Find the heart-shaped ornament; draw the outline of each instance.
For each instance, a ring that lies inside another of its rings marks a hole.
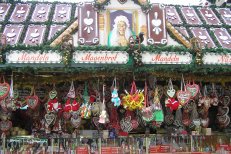
[[[72,116],[74,117],[71,117],[71,123],[73,127],[78,128],[81,124],[81,117],[80,116],[76,117]]]
[[[9,130],[12,126],[12,122],[8,120],[6,121],[1,121],[0,123],[0,127],[1,131],[5,132]]]
[[[199,85],[198,85],[194,83],[195,84],[190,85],[192,84],[186,84],[186,87],[185,85],[187,92],[188,90],[191,94],[191,97],[192,99],[196,97],[199,91]]]
[[[142,117],[144,121],[149,122],[154,120],[155,116],[154,112],[154,108],[151,106],[144,108],[141,110]]]
[[[167,91],[167,95],[172,98],[173,96],[174,98],[175,93],[175,89],[168,89]]]
[[[48,126],[52,124],[55,120],[56,119],[56,115],[52,113],[49,113],[45,114],[45,120],[48,125]]]
[[[223,116],[217,116],[217,119],[219,124],[223,124],[227,121],[227,117],[229,116],[225,115]]]
[[[51,90],[49,93],[49,97],[50,99],[54,99],[57,95],[57,91],[55,90]]]
[[[216,115],[221,116],[228,115],[229,111],[229,107],[224,106],[224,107],[219,106],[218,109],[218,114]]]
[[[207,128],[209,124],[209,118],[208,117],[205,119],[201,119],[201,124],[203,128]]]
[[[5,83],[0,83],[0,99],[2,99],[6,98],[9,93],[10,89],[10,85],[9,84],[4,82]]]
[[[31,107],[29,108],[34,109],[38,106],[39,102],[38,100],[39,100],[37,95],[33,95],[35,96],[28,96],[27,95],[26,100],[28,107]]]
[[[172,90],[171,89],[175,90],[175,94],[172,96],[175,97],[176,95],[176,90],[177,92],[179,88],[175,85],[174,84],[172,88],[171,88],[167,85],[163,87],[163,92],[166,97],[170,97],[168,93],[168,90]],[[173,93],[172,91],[171,93]]]
[[[63,112],[63,116],[65,120],[66,120],[70,119],[71,115],[71,113],[69,112]]]
[[[191,93],[189,91],[185,91],[179,90],[177,93],[177,97],[180,104],[183,106],[188,103],[191,97]]]
[[[230,102],[230,97],[228,96],[224,96],[223,99],[222,104],[225,106],[229,106]]]
[[[129,132],[133,129],[131,121],[131,116],[129,116],[124,118],[120,121],[120,123],[121,129],[125,132]]]

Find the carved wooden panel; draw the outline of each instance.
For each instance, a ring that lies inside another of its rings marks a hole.
[[[175,24],[182,24],[182,21],[179,15],[176,10],[175,6],[167,6],[165,7],[166,13],[166,18],[170,23],[174,25]]]
[[[28,27],[24,41],[24,44],[29,45],[37,45],[43,43],[43,40],[45,32],[46,26],[44,25],[29,25]]]
[[[48,21],[48,17],[50,12],[51,6],[51,4],[36,4],[36,6],[31,19],[32,22],[43,22]]]
[[[7,14],[11,5],[12,4],[6,3],[0,3],[0,21],[4,21],[5,17]]]
[[[93,5],[91,4],[93,3],[81,3],[80,5],[79,3],[78,16],[78,23],[79,27],[78,36],[78,43],[82,45],[95,45],[99,43],[99,36],[98,19],[98,12],[95,10]]]
[[[78,16],[78,7],[76,7],[75,14],[75,18],[79,17]]]
[[[147,16],[148,34],[148,44],[152,44],[150,45],[157,44],[166,44],[167,42],[167,35],[165,22],[165,10],[164,6],[163,6],[159,4],[153,4],[153,5],[152,9],[148,12]]]
[[[26,4],[17,3],[15,6],[13,13],[12,13],[10,18],[9,21],[14,22],[24,22],[26,20],[30,10],[31,4],[28,3]]]
[[[56,22],[66,22],[70,20],[71,12],[71,5],[69,4],[57,4],[55,8],[55,12],[53,17],[53,21]]]
[[[51,25],[48,37],[48,40],[50,40],[56,33],[60,31],[67,26],[65,25],[60,25],[54,24],[52,25]]]
[[[189,39],[189,35],[186,28],[184,27],[175,27],[184,37],[188,37]]]
[[[212,31],[214,31],[214,34],[218,41],[220,45],[224,48],[226,48],[231,49],[231,38],[229,34],[226,29],[222,28],[211,28]]]
[[[216,8],[216,9],[221,16],[225,23],[225,24],[230,25],[231,25],[231,12],[230,8]]]
[[[190,29],[194,36],[200,39],[202,47],[202,48],[209,47],[207,48],[212,48],[216,47],[216,46],[211,38],[208,33],[206,29],[202,27],[190,27]]]
[[[186,20],[187,24],[196,25],[201,25],[202,23],[195,11],[192,7],[182,7],[181,10],[183,15]]]
[[[16,45],[17,44],[22,33],[23,29],[24,26],[20,24],[18,25],[13,25],[9,24],[7,25],[6,25],[3,33],[6,37],[7,41],[7,44],[14,45]]]
[[[199,8],[199,11],[207,24],[212,25],[220,25],[222,24],[216,16],[214,12],[213,12],[211,8],[205,7],[201,8]]]

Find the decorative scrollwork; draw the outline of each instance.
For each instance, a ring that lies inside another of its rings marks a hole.
[[[61,51],[62,50],[63,52],[63,62],[66,66],[67,65],[70,63],[72,56],[73,50],[74,52],[73,47],[73,36],[69,34],[65,35],[62,37]]]
[[[190,38],[191,48],[196,54],[196,63],[200,65],[203,63],[202,57],[202,53],[201,42],[199,38],[195,37],[194,36],[191,40]]]

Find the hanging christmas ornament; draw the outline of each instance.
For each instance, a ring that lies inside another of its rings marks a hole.
[[[30,92],[32,92],[31,96],[27,96],[26,99],[26,100],[28,107],[32,109],[32,110],[36,109],[39,104],[39,100],[37,95],[35,93],[35,88],[33,87],[32,91]]]
[[[77,101],[75,97],[75,90],[73,80],[71,83],[70,89],[67,95],[67,99],[64,107],[64,112],[74,112],[79,110],[80,106],[80,105]]]
[[[72,115],[71,120],[70,120],[72,125],[74,128],[78,128],[81,124],[81,117],[77,114],[79,113],[72,113]]]
[[[56,86],[54,84],[53,88],[49,93],[49,98],[52,99],[56,98],[57,96],[57,92],[54,87]]]
[[[67,95],[68,98],[73,98],[74,100],[75,96],[75,90],[73,80],[71,83],[70,89]]]
[[[15,111],[17,108],[16,103],[17,105],[17,101],[14,96],[13,81],[13,75],[12,73],[11,78],[10,91],[8,97],[5,98],[6,101],[5,101],[7,109],[7,110],[11,111]]]
[[[45,114],[45,121],[48,126],[52,125],[55,121],[56,117],[56,115],[55,114],[51,112],[52,113],[49,113]]]
[[[198,130],[201,124],[201,118],[200,120],[199,116],[196,104],[194,102],[193,104],[193,108],[191,112],[190,113],[190,118],[191,122],[189,126],[191,129]]]
[[[88,88],[87,82],[85,82],[84,94],[83,97],[84,101],[81,106],[80,108],[80,112],[81,118],[88,119],[91,117],[91,104],[89,102],[89,98],[88,91],[87,86]]]
[[[131,116],[123,118],[120,122],[121,129],[125,132],[129,132],[133,129],[131,121]]]
[[[184,81],[183,74],[182,75],[181,86],[181,90],[178,90],[177,93],[177,98],[179,102],[181,105],[181,106],[185,106],[183,105],[187,104],[191,97],[191,93],[190,92],[186,90]],[[183,89],[184,87],[184,91]]]
[[[127,109],[131,111],[137,109],[142,109],[142,108],[144,104],[144,96],[143,91],[139,90],[137,90],[136,85],[134,80],[132,83],[131,91],[130,94],[125,90],[126,95],[123,98],[122,105],[123,105],[125,109]]]
[[[174,98],[176,92],[174,88],[173,87],[172,81],[173,80],[169,79],[168,85],[167,96],[168,94],[168,99],[165,100],[165,106],[170,108],[172,110],[170,111],[176,110],[180,107],[180,103]]]
[[[113,105],[117,107],[120,106],[121,102],[120,98],[118,96],[118,91],[116,85],[116,79],[115,77],[112,85],[113,88],[111,96],[112,98],[111,97],[111,102],[115,104]]]
[[[201,125],[203,128],[207,128],[209,124],[209,118],[208,117],[205,119],[201,119]]]
[[[12,125],[12,122],[9,120],[4,120],[6,121],[1,121],[0,124],[0,129],[2,132],[6,132],[11,129]]]
[[[174,98],[169,98],[165,100],[165,106],[171,109],[171,111],[176,110],[180,107],[180,103]]]
[[[218,106],[219,101],[217,92],[215,88],[215,84],[213,82],[212,85],[212,92],[210,97],[211,103],[213,106]]]
[[[99,124],[99,117],[93,117],[92,120],[93,124],[95,125],[98,130],[99,130],[100,127],[99,126],[100,122]]]
[[[47,104],[47,111],[50,112],[54,112],[52,111],[57,112],[62,109],[61,103],[58,102],[57,93],[57,91],[55,89],[55,85],[53,85],[53,89],[49,92],[49,100]]]
[[[0,83],[0,100],[1,100],[7,97],[9,93],[10,89],[10,85],[9,84],[5,82],[5,79],[3,75],[3,83]]]
[[[223,106],[229,106],[230,102],[230,96],[226,96],[228,95],[222,97],[221,101],[220,101]]]
[[[198,106],[199,106],[203,105],[207,112],[208,110],[211,106],[211,100],[209,96],[208,98],[207,92],[208,94],[207,90],[207,86],[205,84],[204,89],[204,93],[203,91],[204,95],[204,96],[200,94],[201,95],[198,102]]]
[[[172,81],[170,77],[168,85],[167,95],[171,98],[173,98],[175,94],[175,89],[173,87]]]
[[[91,109],[91,111],[93,116],[99,116],[100,114],[101,109],[102,105],[100,94],[99,89],[99,81],[98,79],[97,87],[95,91],[96,95],[96,100],[93,104],[92,102]]]
[[[109,122],[109,119],[106,111],[105,100],[105,85],[103,85],[103,100],[102,109],[101,113],[99,117],[99,123],[104,124]]]
[[[153,105],[149,105],[148,96],[148,89],[147,84],[145,81],[145,86],[144,90],[145,96],[144,102],[144,106],[141,111],[143,120],[147,122],[150,122],[154,120],[155,116],[154,111],[154,107]]]
[[[195,84],[193,80],[193,84],[190,84],[190,81],[188,84],[187,83],[185,87],[187,88],[185,89],[191,93],[191,99],[194,99],[197,95],[199,91],[199,85]]]
[[[108,125],[108,129],[112,130],[110,129],[116,129],[114,130],[119,131],[120,127],[119,121],[118,118],[117,108],[113,107],[112,109],[111,107],[109,114],[110,114],[109,118],[110,122]]]

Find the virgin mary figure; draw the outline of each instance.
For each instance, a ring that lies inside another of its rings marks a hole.
[[[132,31],[130,30],[130,26],[128,18],[126,16],[120,15],[121,16],[117,16],[114,20],[114,23],[113,28],[108,37],[108,46],[126,46],[128,45],[128,41],[130,36],[134,35]]]

